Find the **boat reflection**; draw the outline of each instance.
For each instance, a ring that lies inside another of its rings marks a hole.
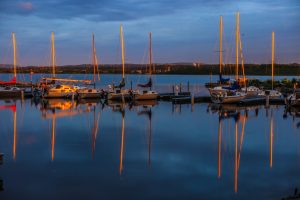
[[[98,129],[98,124],[100,116],[100,112],[98,115],[97,121],[95,115],[97,102],[90,102],[86,103],[80,102],[75,102],[71,100],[53,99],[49,99],[47,100],[43,100],[41,103],[40,111],[42,112],[42,117],[45,119],[50,119],[51,121],[51,155],[51,160],[54,161],[55,155],[56,130],[57,118],[69,117],[77,115],[91,112],[91,111],[93,107],[94,115],[94,125],[92,131],[92,158],[94,158],[94,155],[95,145]]]
[[[241,156],[242,152],[245,135],[246,123],[251,117],[249,113],[252,109],[254,112],[252,117],[258,117],[258,110],[264,107],[259,106],[245,107],[230,105],[212,105],[214,104],[208,106],[208,111],[214,114],[218,114],[218,151],[217,172],[217,176],[220,180],[221,176],[222,164],[222,145],[223,123],[227,121],[229,126],[232,119],[234,122],[234,192],[237,193],[238,191],[238,175],[240,167]],[[266,108],[266,111],[269,112],[269,109],[271,114],[266,116],[269,120],[269,167],[272,168],[273,166],[274,130],[274,126],[273,109],[275,108]]]
[[[288,118],[289,116],[292,117],[293,122],[294,122],[296,127],[299,128],[300,128],[300,123],[299,119],[297,123],[296,120],[298,118],[300,118],[300,107],[287,107],[284,112],[283,117],[284,118]]]
[[[148,117],[149,123],[148,141],[148,165],[150,168],[151,164],[151,154],[152,134],[152,110],[151,108],[158,104],[156,100],[154,100],[140,101],[129,104],[124,102],[122,103],[114,101],[109,100],[107,103],[108,107],[110,107],[111,108],[113,112],[117,112],[121,114],[122,118],[121,135],[120,154],[119,175],[122,175],[123,170],[124,166],[123,161],[124,161],[125,143],[125,115],[126,109],[127,107],[129,111],[137,110],[137,115],[139,116],[144,115]]]
[[[17,111],[16,104],[14,101],[14,104],[8,105],[4,105],[0,106],[0,110],[11,110],[13,113],[13,150],[12,148],[13,154],[13,160],[16,160],[17,143]]]

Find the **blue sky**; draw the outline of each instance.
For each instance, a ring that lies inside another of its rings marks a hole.
[[[50,59],[50,37],[51,31],[55,32],[58,65],[90,63],[91,45],[91,33],[95,32],[97,55],[101,63],[120,63],[119,27],[122,22],[124,28],[126,55],[126,62],[135,63],[144,63],[148,42],[148,32],[152,31],[153,39],[153,46],[154,62],[160,63],[175,62],[193,62],[218,63],[218,49],[219,15],[223,16],[224,26],[225,48],[224,59],[226,63],[234,62],[234,38],[235,12],[240,10],[241,18],[241,32],[246,63],[269,63],[271,59],[271,32],[275,30],[276,46],[276,62],[281,63],[300,62],[300,0],[213,0],[208,1],[202,0],[106,0],[33,0],[29,1],[9,0],[0,0],[0,63],[11,63],[12,50],[11,39],[11,31],[16,33],[18,52],[18,63],[22,65],[49,65]]]

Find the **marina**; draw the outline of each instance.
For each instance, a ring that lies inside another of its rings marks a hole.
[[[150,200],[170,199],[175,200],[193,199],[222,200],[269,200],[280,199],[285,200],[300,199],[300,28],[299,24],[300,10],[300,0],[248,0],[231,1],[217,0],[211,1],[195,0],[187,1],[173,0],[95,1],[53,0],[49,1],[31,0],[0,1],[0,200],[51,200],[55,199],[90,200],[98,199],[113,200],[125,199]]]

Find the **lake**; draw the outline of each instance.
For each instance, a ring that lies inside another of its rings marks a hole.
[[[3,159],[0,165],[0,199],[151,199],[279,199],[293,194],[295,188],[300,188],[300,123],[298,110],[285,110],[284,106],[272,106],[268,108],[264,106],[244,107],[211,105],[206,103],[191,105],[174,105],[168,102],[148,102],[137,104],[120,104],[112,102],[104,104],[98,101],[75,102],[64,100],[35,101],[28,99],[23,101],[19,100],[0,100],[0,153],[3,153]]]

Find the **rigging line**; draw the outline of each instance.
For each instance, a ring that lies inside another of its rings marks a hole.
[[[240,52],[241,62],[242,68],[242,72],[244,84],[246,87],[246,78],[245,74],[244,61],[244,57],[242,47],[242,42],[241,37],[239,32],[239,42],[240,46],[239,44]]]

